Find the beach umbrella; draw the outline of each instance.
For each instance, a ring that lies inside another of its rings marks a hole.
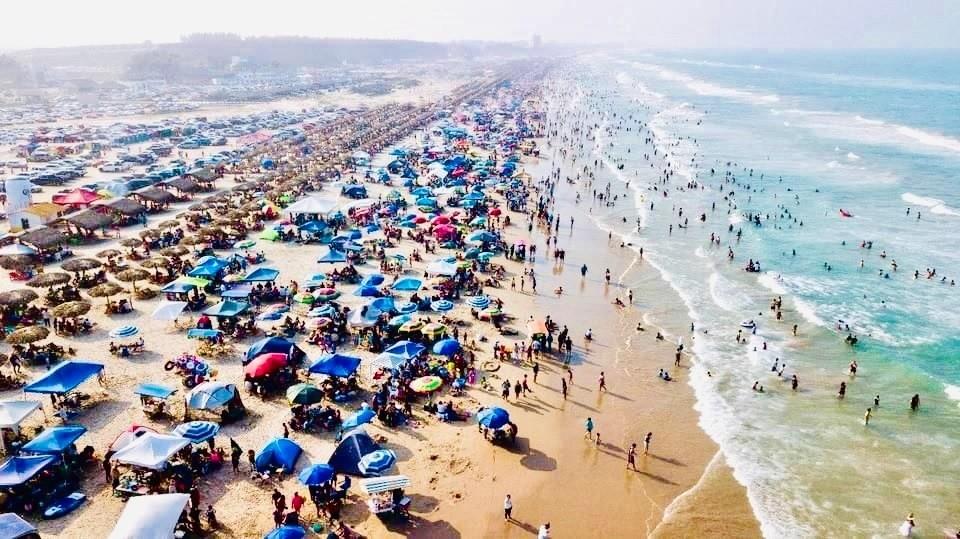
[[[161,268],[165,268],[170,267],[171,263],[168,259],[160,257],[149,259],[141,263],[141,266],[152,269]]]
[[[323,463],[316,463],[304,468],[298,475],[298,480],[303,484],[307,486],[319,486],[331,480],[335,471],[330,465]]]
[[[162,301],[155,309],[152,314],[152,318],[156,320],[169,321],[175,320],[187,306],[187,302],[179,301]]]
[[[243,249],[253,247],[256,243],[256,241],[251,239],[247,239],[236,242],[233,246],[234,248]]]
[[[435,343],[432,349],[434,354],[446,356],[452,356],[461,350],[461,345],[456,339],[444,339]]]
[[[393,317],[388,321],[388,325],[392,327],[398,327],[402,326],[408,322],[412,320],[412,315],[406,314],[405,315],[401,315]]]
[[[399,329],[399,331],[407,333],[416,332],[420,330],[424,326],[424,322],[417,320],[410,320],[402,325]]]
[[[418,310],[418,304],[410,302],[404,302],[406,303],[397,304],[394,309],[401,314],[412,314]]]
[[[273,352],[262,354],[256,357],[244,367],[244,373],[255,378],[274,373],[287,366],[288,362],[287,354],[282,353]]]
[[[29,326],[15,330],[6,337],[6,342],[10,344],[28,344],[40,341],[47,338],[51,332],[48,328],[41,326]]]
[[[35,300],[39,297],[37,293],[32,290],[26,289],[17,289],[15,290],[0,293],[0,305],[22,305]]]
[[[379,295],[379,290],[376,286],[368,285],[358,287],[354,292],[353,295],[363,297],[371,297]]]
[[[311,287],[322,286],[325,282],[327,280],[327,276],[323,273],[316,273],[309,276],[306,280],[304,284],[305,287]]]
[[[330,304],[325,305],[312,309],[308,313],[307,317],[329,317],[333,316],[336,312],[336,308]]]
[[[118,243],[122,246],[130,248],[134,248],[139,247],[143,245],[143,241],[139,239],[133,238],[125,238]]]
[[[431,303],[431,309],[437,312],[444,312],[449,311],[454,308],[454,304],[448,300],[438,300]]]
[[[491,302],[490,296],[482,295],[480,296],[475,296],[467,300],[468,305],[474,308],[479,309],[483,309],[489,306]]]
[[[191,251],[184,246],[178,245],[167,247],[160,250],[159,253],[164,256],[171,257],[176,257],[183,256],[189,253]]]
[[[35,263],[35,261],[31,256],[25,255],[7,255],[0,258],[0,267],[10,270],[14,270],[32,267]]]
[[[49,272],[40,274],[25,282],[27,286],[38,288],[46,288],[61,285],[70,282],[72,278],[69,274],[61,272]]]
[[[441,378],[437,376],[425,376],[413,380],[410,384],[410,389],[415,392],[420,393],[429,393],[437,390],[441,387],[443,382]]]
[[[90,302],[84,301],[70,301],[58,305],[52,308],[50,312],[51,316],[58,318],[75,318],[87,314],[92,306]]]
[[[162,222],[157,226],[160,228],[174,228],[180,226],[180,222],[177,220],[167,220]]]
[[[402,291],[415,291],[419,289],[422,285],[422,280],[410,277],[406,277],[397,280],[391,287],[393,290]]]
[[[474,232],[467,236],[466,241],[474,243],[487,243],[496,241],[496,236],[489,232],[484,230],[481,230]]]
[[[17,243],[13,243],[0,248],[0,256],[21,255],[37,255],[37,250],[27,245]]]
[[[393,467],[397,459],[396,455],[393,451],[386,449],[379,449],[362,456],[357,466],[360,472],[365,475],[374,476],[380,475]]]
[[[429,337],[436,338],[442,336],[446,333],[447,329],[444,325],[436,322],[432,322],[423,326],[420,330],[421,334]]]
[[[286,392],[287,400],[292,403],[307,405],[313,404],[321,401],[323,397],[323,392],[310,383],[300,383],[289,387]]]
[[[361,409],[345,419],[340,427],[345,431],[349,430],[369,422],[372,421],[376,414],[373,409],[367,406],[361,407]]]
[[[98,260],[87,258],[79,258],[75,259],[72,259],[65,262],[61,265],[62,269],[69,272],[79,272],[91,270],[101,267],[102,263]]]
[[[266,229],[260,234],[259,239],[263,239],[269,241],[276,241],[279,239],[280,235],[278,231],[273,229]]]
[[[360,285],[363,286],[377,286],[381,285],[384,281],[384,276],[378,273],[374,273],[366,276],[361,280]]]
[[[213,437],[220,431],[220,425],[216,423],[208,421],[190,421],[179,425],[173,430],[173,434],[180,436],[189,440],[194,444],[198,444],[204,442]]]
[[[310,305],[314,303],[316,299],[312,294],[303,292],[298,294],[294,297],[294,301],[301,304]]]
[[[304,539],[306,536],[306,531],[302,526],[296,525],[285,525],[274,529],[265,535],[263,539]]]
[[[92,297],[109,297],[126,291],[119,285],[112,282],[106,282],[89,289],[87,293]]]
[[[112,249],[106,249],[99,252],[95,255],[99,258],[111,258],[120,256],[123,254],[119,250],[110,248]]]
[[[480,411],[477,414],[479,424],[490,429],[498,429],[509,423],[509,414],[505,409],[498,407],[491,407]]]
[[[337,298],[341,295],[339,291],[333,288],[328,287],[324,287],[318,289],[313,292],[312,296],[316,299],[322,301],[330,301]]]
[[[116,278],[124,282],[132,282],[133,290],[136,291],[136,281],[147,279],[150,277],[150,273],[145,270],[138,268],[131,268],[120,272],[115,275]]]
[[[139,328],[135,326],[129,325],[125,325],[114,329],[109,332],[109,337],[113,339],[129,339],[135,337],[139,334]]]

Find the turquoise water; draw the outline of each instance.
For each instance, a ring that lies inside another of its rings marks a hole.
[[[609,54],[584,58],[551,82],[553,114],[579,114],[597,124],[594,154],[608,162],[594,186],[609,183],[630,199],[596,218],[638,245],[685,301],[697,326],[693,342],[699,363],[692,376],[704,428],[719,443],[744,484],[767,536],[890,536],[909,511],[916,513],[920,533],[939,535],[942,528],[960,525],[960,460],[955,457],[960,444],[960,288],[949,283],[960,278],[960,193],[960,52],[905,53],[684,54]],[[759,327],[745,345],[735,342],[741,321],[753,319]],[[786,319],[776,322],[769,301],[782,294]],[[863,414],[878,393],[882,403],[867,428]],[[861,340],[855,348],[843,343],[848,330],[836,328],[839,319]],[[908,403],[913,393],[921,394],[921,412],[910,413]],[[787,363],[784,379],[770,371],[776,358]],[[747,259],[760,260],[762,273],[743,272]],[[795,372],[801,381],[796,394],[784,380]],[[855,359],[860,366],[856,378],[847,375],[847,365]],[[657,181],[666,168],[675,171],[668,185]],[[835,398],[841,380],[848,384],[846,399]],[[760,226],[745,221],[747,214],[760,214]],[[750,388],[755,380],[767,388],[761,395]],[[710,243],[711,232],[720,236],[720,245]],[[927,268],[936,268],[936,277],[927,280]]]

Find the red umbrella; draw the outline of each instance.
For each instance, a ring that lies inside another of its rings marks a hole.
[[[244,369],[245,374],[255,378],[274,373],[287,366],[287,355],[282,353],[266,353],[258,356],[251,361]]]
[[[455,234],[456,230],[453,226],[449,225],[439,225],[434,230],[434,235],[438,237],[447,237],[451,236]]]
[[[493,208],[487,213],[492,216],[497,216],[501,215],[501,210],[498,208]]]
[[[98,194],[88,189],[78,188],[66,193],[60,193],[53,195],[52,200],[54,203],[64,205],[88,205],[101,197]]]
[[[434,217],[431,222],[436,225],[439,225],[448,224],[451,222],[449,217],[441,215],[440,216]]]
[[[427,222],[427,218],[424,216],[420,215],[416,217],[415,216],[414,221],[415,223],[419,224]]]

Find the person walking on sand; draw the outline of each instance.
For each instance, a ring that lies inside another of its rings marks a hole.
[[[529,387],[526,374],[523,375],[522,384],[522,390],[524,397],[528,392],[532,392],[531,391]]]
[[[505,400],[509,400],[509,397],[511,385],[508,379],[505,379],[501,386],[502,390],[502,398]]]
[[[537,378],[539,371],[539,363],[535,362],[532,368],[533,374],[533,382],[537,384]]]
[[[568,365],[566,368],[568,379],[571,385],[573,382],[573,374],[572,370]]]
[[[507,494],[503,502],[504,518],[505,521],[509,521],[512,520],[512,515],[513,503],[510,494]]]
[[[566,400],[567,398],[568,386],[566,380],[567,379],[561,378],[561,391],[563,399]]]
[[[649,452],[650,445],[652,438],[652,432],[648,432],[645,436],[643,441],[644,445],[644,455],[647,455]]]
[[[523,390],[523,386],[521,385],[520,381],[517,381],[514,386],[514,391],[516,399],[519,400],[520,397]]]
[[[593,433],[594,424],[591,417],[588,417],[585,423],[585,432],[584,437],[592,440],[593,438],[592,431]]]
[[[635,471],[637,470],[635,462],[637,445],[636,443],[632,443],[630,448],[627,454],[627,468],[631,468]]]
[[[598,391],[602,391],[606,393],[607,389],[605,381],[605,375],[603,371],[602,370],[598,379],[598,385],[599,383]]]

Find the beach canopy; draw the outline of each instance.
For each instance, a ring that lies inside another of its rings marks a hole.
[[[285,525],[274,529],[265,535],[263,539],[304,539],[306,536],[306,531],[302,526],[296,525]]]
[[[322,463],[316,463],[305,468],[299,473],[298,478],[301,483],[308,486],[318,486],[329,481],[333,476],[335,472],[330,465]]]
[[[371,421],[376,415],[373,409],[368,406],[361,407],[361,409],[345,419],[341,425],[342,430],[349,430],[360,426]]]
[[[375,451],[368,453],[361,458],[358,464],[358,468],[363,475],[372,476],[378,476],[390,469],[396,462],[397,457],[393,451],[385,449],[380,449]]]
[[[166,467],[167,460],[190,443],[190,439],[177,435],[169,435],[152,432],[146,432],[115,453],[111,458],[116,462],[133,466],[155,470],[160,470]]]
[[[288,357],[285,353],[272,352],[259,355],[246,365],[243,370],[244,374],[256,378],[272,374],[279,371],[288,365]]]
[[[5,513],[0,515],[0,537],[7,539],[19,539],[33,534],[37,534],[37,528],[15,513]]]
[[[319,263],[337,263],[346,261],[346,257],[345,253],[331,248],[328,252],[316,260]]]
[[[32,400],[10,400],[0,402],[0,428],[17,429],[22,421],[40,407],[41,402]]]
[[[396,370],[407,362],[407,358],[400,355],[388,352],[383,352],[371,360],[367,364],[367,368],[374,370],[381,368],[392,370]]]
[[[280,272],[278,270],[271,268],[265,268],[261,267],[253,270],[243,277],[242,281],[249,282],[270,282],[275,281],[278,277]]]
[[[88,430],[83,425],[67,425],[55,427],[45,430],[21,448],[22,451],[33,453],[50,454],[59,454],[67,449]]]
[[[380,449],[379,445],[370,437],[361,426],[346,433],[327,462],[339,473],[344,473],[354,475],[363,475],[359,468],[359,463],[363,456]]]
[[[477,416],[479,424],[485,427],[493,429],[498,429],[506,425],[509,421],[509,414],[505,409],[498,407],[490,407],[492,408],[487,408],[477,413]]]
[[[187,306],[188,302],[178,301],[168,301],[164,300],[155,308],[152,314],[153,320],[170,321],[176,320]]]
[[[148,383],[140,383],[134,390],[134,394],[147,397],[166,399],[177,390],[160,384]]]
[[[198,288],[203,288],[210,284],[211,280],[200,277],[182,276],[169,283],[160,289],[161,292],[166,293],[186,293]]]
[[[255,466],[257,471],[262,472],[278,468],[282,468],[287,473],[292,473],[295,467],[296,462],[302,452],[301,447],[288,438],[274,438],[266,443],[257,454],[255,458]]]
[[[173,430],[173,434],[187,439],[194,444],[202,443],[215,436],[220,431],[220,425],[209,421],[190,421],[179,425]]]
[[[302,350],[292,342],[280,337],[267,337],[257,341],[250,346],[246,353],[244,363],[247,363],[256,357],[262,354],[276,352],[285,354],[291,357],[295,361],[299,355],[303,355]]]
[[[411,481],[407,476],[401,475],[392,475],[373,478],[363,479],[359,482],[359,489],[365,494],[369,495],[384,492],[392,491],[398,488],[402,489],[407,488],[411,485]]]
[[[187,405],[191,408],[205,410],[212,410],[226,405],[237,393],[236,386],[225,382],[212,381],[199,384],[192,389],[187,398]]]
[[[425,350],[425,346],[406,340],[400,340],[384,350],[384,351],[404,358],[406,360],[412,359]]]
[[[216,317],[233,317],[243,313],[250,307],[250,303],[242,302],[226,299],[215,305],[208,308],[203,311],[203,314]]]
[[[435,343],[432,349],[433,354],[448,356],[452,356],[461,350],[461,345],[456,339],[444,339]]]
[[[337,200],[310,196],[301,199],[283,209],[281,213],[288,214],[298,214],[325,215],[333,211],[338,204]]]
[[[321,374],[344,378],[348,377],[355,373],[362,360],[358,357],[334,353],[319,357],[309,368],[309,372],[315,374]]]
[[[178,494],[139,495],[128,500],[117,522],[108,539],[169,539],[174,537],[174,531],[181,515],[189,500],[189,494]]]
[[[402,291],[415,291],[419,289],[422,285],[422,281],[419,279],[409,277],[405,277],[396,281],[391,287],[393,290]]]
[[[220,294],[222,298],[228,298],[237,299],[235,298],[245,299],[249,297],[253,291],[253,285],[247,284],[243,284],[241,285],[237,285],[225,290]]]
[[[457,271],[456,264],[442,260],[436,260],[426,266],[425,271],[429,274],[435,275],[454,276]]]
[[[56,366],[42,377],[24,387],[24,392],[38,393],[57,394],[69,392],[91,377],[101,372],[104,368],[104,364],[85,361],[68,361]]]
[[[8,487],[20,485],[28,481],[47,466],[55,461],[55,457],[48,455],[33,455],[31,456],[15,456],[0,464],[0,487]]]

